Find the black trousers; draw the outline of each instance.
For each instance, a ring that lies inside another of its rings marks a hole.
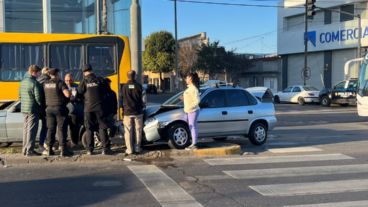
[[[73,114],[69,114],[68,117],[68,126],[69,124],[68,131],[68,138],[69,136],[73,144],[77,145],[79,140],[80,119],[79,121],[77,115]]]
[[[85,122],[87,141],[87,149],[91,151],[93,151],[94,147],[94,139],[93,132],[98,130],[100,139],[103,149],[109,149],[110,145],[109,139],[107,135],[107,130],[108,126],[105,119],[104,115],[102,111],[96,111],[92,112],[85,112],[84,119],[85,117]]]
[[[63,147],[66,145],[67,131],[67,119],[68,111],[66,107],[64,106],[58,106],[54,107],[48,107],[47,106],[46,111],[47,133],[47,142],[50,148],[54,145],[56,139],[55,136],[57,130],[58,134],[57,135],[59,143],[59,146]]]

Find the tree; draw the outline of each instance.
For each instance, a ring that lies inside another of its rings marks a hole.
[[[197,50],[199,49],[198,46],[196,48],[194,45],[188,44],[184,44],[180,46],[179,51],[179,62],[180,74],[182,78],[189,72],[194,69],[195,64],[197,60]]]
[[[200,71],[204,74],[208,74],[210,78],[214,77],[214,75],[219,73],[223,73],[226,65],[225,59],[226,55],[226,51],[224,47],[220,46],[218,41],[214,42],[207,45],[202,45],[202,46],[198,51],[198,57],[197,61],[195,65],[196,69]]]
[[[226,81],[231,82],[235,82],[239,81],[238,78],[239,77],[241,72],[252,65],[250,60],[246,57],[235,53],[234,50],[230,50],[232,51],[226,51],[226,54],[224,59],[225,61],[225,67]]]
[[[175,67],[175,41],[171,33],[163,31],[153,33],[146,38],[144,42],[145,46],[145,50],[143,53],[143,69],[146,71],[150,71],[155,73],[159,73],[160,77],[160,82],[163,84],[160,84],[161,90],[164,90],[164,83],[163,79],[162,74],[163,73],[171,72]]]

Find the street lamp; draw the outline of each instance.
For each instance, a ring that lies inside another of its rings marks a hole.
[[[178,90],[179,87],[177,86],[179,85],[178,80],[178,66],[179,62],[178,57],[178,45],[177,28],[177,0],[174,0],[174,14],[175,18],[174,22],[175,28],[175,76],[174,85],[176,90]]]

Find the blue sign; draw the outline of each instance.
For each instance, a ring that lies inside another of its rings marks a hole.
[[[337,42],[342,42],[350,40],[358,40],[359,38],[359,30],[358,28],[354,28],[352,29],[343,29],[335,31],[329,32],[322,32],[318,35],[319,39],[318,37],[319,44],[325,44]],[[317,32],[315,31],[311,31],[307,33],[308,35],[308,41],[310,41],[315,48],[316,46],[317,36]],[[362,32],[361,37],[362,38],[368,37],[368,27],[364,27],[366,28],[362,28]]]

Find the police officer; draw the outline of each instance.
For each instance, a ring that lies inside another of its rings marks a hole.
[[[67,100],[70,96],[70,93],[66,85],[59,77],[59,69],[55,68],[50,68],[49,71],[50,79],[44,83],[44,88],[46,103],[46,111],[47,129],[48,127],[47,136],[48,147],[43,154],[49,156],[54,154],[52,148],[55,142],[56,127],[58,132],[59,146],[61,151],[60,156],[68,156],[72,155],[72,152],[68,150],[66,145],[67,129],[67,119],[68,111],[66,107]]]
[[[86,64],[83,69],[84,78],[78,87],[78,93],[84,96],[84,121],[86,129],[87,143],[87,154],[90,155],[93,153],[94,147],[94,143],[93,132],[94,126],[98,126],[99,132],[99,136],[103,147],[102,154],[112,154],[110,147],[109,139],[107,133],[108,126],[105,119],[103,109],[103,102],[105,101],[105,97],[107,93],[107,83],[104,78],[96,76],[92,71],[92,65]]]

